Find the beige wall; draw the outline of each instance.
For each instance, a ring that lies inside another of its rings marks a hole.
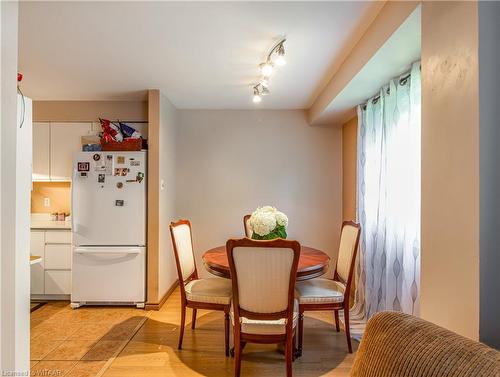
[[[424,2],[422,10],[422,228],[421,251],[421,316],[426,319],[473,339],[478,339],[479,323],[479,131],[478,96],[478,15],[476,2]]]
[[[159,157],[160,163],[159,170],[160,180],[159,203],[159,281],[159,299],[163,298],[177,280],[177,274],[170,236],[169,223],[176,220],[175,206],[176,198],[175,182],[176,166],[176,154],[177,110],[161,92],[160,94],[160,152]]]
[[[169,223],[175,220],[175,198],[176,144],[177,110],[159,90],[149,90],[149,116],[148,187],[148,246],[147,289],[147,303],[146,308],[157,310],[173,287],[177,280],[177,276],[171,244],[169,229]]]
[[[314,127],[308,125],[305,112],[298,110],[265,110],[261,111],[243,110],[226,111],[182,110],[179,114],[176,184],[177,216],[192,220],[195,249],[199,273],[208,276],[201,262],[201,254],[210,248],[225,244],[228,238],[244,236],[242,218],[259,206],[268,204],[276,206],[287,214],[290,220],[289,229],[289,238],[298,240],[304,244],[324,250],[334,258],[337,254],[342,213],[341,202],[341,129]]]
[[[343,125],[342,130],[342,214],[343,220],[356,220],[356,192],[357,150],[357,128],[358,126],[357,117],[355,117]]]
[[[110,119],[118,119],[131,122],[134,121],[148,121],[148,112],[147,101],[33,101],[33,121],[40,122],[49,121],[58,122],[68,122],[97,121],[99,117]]]
[[[31,195],[31,213],[48,213],[59,212],[70,213],[71,209],[71,182],[33,182],[33,187]],[[44,198],[50,198],[50,207],[44,207]]]

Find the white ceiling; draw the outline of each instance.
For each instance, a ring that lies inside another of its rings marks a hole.
[[[381,8],[381,2],[346,2],[70,2],[20,2],[19,66],[24,75],[22,86],[26,94],[36,100],[127,100],[144,98],[145,88],[159,88],[177,108],[224,109],[256,108],[251,101],[250,84],[258,79],[258,65],[279,37],[286,34],[287,65],[276,72],[272,79],[269,95],[258,106],[262,108],[290,109],[310,107],[318,92],[328,80]]]

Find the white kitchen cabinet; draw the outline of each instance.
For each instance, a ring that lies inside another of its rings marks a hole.
[[[47,122],[35,122],[33,125],[33,133],[32,138],[33,152],[32,179],[38,181],[46,181],[50,180],[50,167],[49,163],[50,155],[50,124]]]
[[[81,137],[93,134],[92,133],[92,123],[50,123],[50,179],[56,181],[71,181],[73,156],[75,152],[81,151]]]
[[[62,230],[42,229],[40,230],[31,230],[31,255],[38,255],[42,257],[42,263],[31,265],[31,293],[33,298],[40,299],[61,299],[60,295],[71,295],[71,285],[72,273],[71,269],[72,259],[71,230],[67,229]]]
[[[45,231],[31,231],[31,235],[30,240],[31,244],[30,249],[30,254],[33,255],[39,256],[42,258],[42,262],[31,265],[31,294],[44,294],[44,281],[45,245]]]
[[[58,295],[65,294],[63,295],[71,294],[71,271],[61,270],[45,270],[45,295]]]
[[[67,244],[45,244],[45,269],[64,269],[71,270],[71,245]]]
[[[51,230],[47,230],[45,236],[45,242],[48,244],[71,244],[71,231]]]

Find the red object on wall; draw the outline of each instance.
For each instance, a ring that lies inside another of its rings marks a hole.
[[[23,78],[23,74],[19,72],[17,74],[17,82],[21,82]]]

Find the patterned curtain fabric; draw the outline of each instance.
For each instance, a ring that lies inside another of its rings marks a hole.
[[[400,76],[381,89],[379,95],[369,100],[365,106],[358,106],[357,188],[357,217],[362,227],[359,255],[357,259],[355,304],[351,312],[353,319],[353,333],[356,333],[356,323],[365,323],[374,313],[385,310],[394,310],[416,315],[419,313],[420,269],[420,200],[421,118],[420,61],[412,65],[410,74]]]

